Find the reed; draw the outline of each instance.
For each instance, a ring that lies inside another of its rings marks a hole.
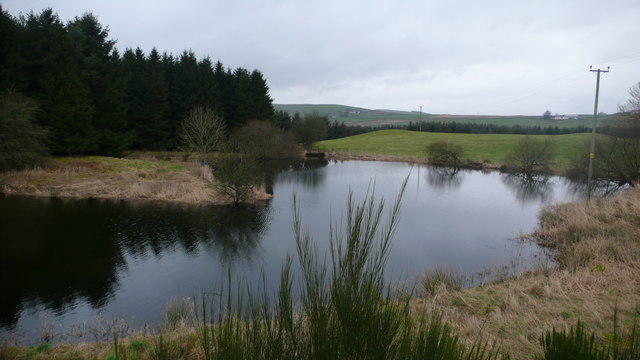
[[[574,359],[587,360],[636,360],[640,359],[640,333],[637,320],[633,322],[632,326],[628,329],[620,329],[618,322],[618,311],[616,307],[614,311],[614,319],[613,334],[609,342],[604,344],[599,344],[596,340],[594,332],[587,330],[586,325],[580,321],[575,325],[566,330],[558,330],[554,329],[545,333],[541,340],[544,360],[570,360]]]
[[[450,290],[460,290],[465,284],[466,280],[464,275],[459,272],[452,269],[441,267],[435,267],[424,272],[424,273],[420,279],[420,283],[422,287],[423,294],[428,295],[434,295],[438,290],[438,288],[443,287]]]
[[[331,246],[328,257],[320,254],[310,236],[303,228],[296,201],[294,199],[294,235],[297,246],[297,258],[301,273],[299,281],[300,297],[294,300],[292,268],[293,259],[289,256],[283,264],[279,288],[273,304],[266,289],[258,293],[247,292],[245,296],[231,297],[231,274],[218,293],[203,295],[198,314],[198,337],[204,359],[456,359],[488,359],[500,356],[479,339],[468,349],[450,327],[442,322],[440,317],[415,319],[409,312],[410,297],[397,296],[385,279],[384,273],[393,235],[398,222],[403,188],[389,210],[387,220],[383,221],[386,208],[384,201],[376,201],[373,193],[360,203],[349,197],[345,225],[332,224],[329,233]]]

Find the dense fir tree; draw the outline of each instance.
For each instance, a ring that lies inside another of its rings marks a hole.
[[[251,86],[250,90],[251,96],[250,105],[253,106],[252,110],[253,114],[252,119],[263,120],[268,119],[272,119],[274,115],[274,110],[272,104],[273,101],[269,94],[269,88],[261,72],[255,69],[251,74]]]
[[[151,52],[147,59],[142,50],[138,48],[134,51],[128,48],[124,54],[122,61],[127,80],[126,93],[127,119],[128,127],[134,135],[133,149],[164,150],[170,148],[171,125],[168,118],[169,104],[169,91],[164,61],[155,48]]]
[[[16,18],[0,8],[0,91],[14,89],[38,102],[42,111],[38,113],[36,123],[49,128],[50,140],[49,148],[56,154],[94,154],[121,155],[127,148],[158,150],[173,149],[176,145],[176,132],[182,119],[196,106],[206,106],[222,116],[228,131],[253,119],[271,119],[274,113],[268,87],[261,73],[240,68],[235,70],[227,69],[218,61],[214,65],[208,56],[199,61],[193,51],[185,51],[178,57],[153,49],[147,57],[141,49],[127,49],[121,57],[116,49],[114,40],[109,39],[109,29],[101,25],[96,17],[88,13],[74,19],[65,25],[51,8]]]
[[[251,84],[251,75],[245,68],[237,68],[233,74],[232,91],[233,96],[231,100],[232,108],[232,112],[227,119],[230,129],[238,127],[250,120],[256,119],[254,112],[255,105],[252,103]]]
[[[96,132],[92,124],[93,108],[91,101],[90,92],[82,78],[81,55],[68,33],[64,25],[52,9],[46,9],[39,15],[32,13],[20,19],[24,30],[20,51],[22,63],[21,72],[27,81],[24,88],[17,88],[28,96],[33,96],[41,105],[37,123],[50,128],[51,141],[50,148],[54,153],[67,154],[75,154],[98,151],[98,146]]]
[[[205,58],[198,63],[198,73],[199,79],[198,83],[199,87],[198,92],[198,105],[207,107],[219,113],[221,110],[218,85],[215,76],[212,62],[211,62],[210,58]]]
[[[15,62],[17,58],[16,50],[17,42],[20,36],[19,31],[20,30],[15,21],[8,12],[5,11],[0,4],[0,89],[6,89],[15,86],[14,81],[16,80],[11,78],[16,75]]]
[[[279,110],[274,113],[273,120],[272,120],[274,124],[275,125],[279,128],[285,130],[289,130],[291,127],[292,119],[288,112],[281,110]]]
[[[96,17],[91,14],[84,14],[81,18],[75,18],[68,26],[69,35],[81,56],[80,61],[84,81],[90,93],[93,109],[93,125],[96,131],[98,146],[97,153],[105,155],[119,155],[131,145],[133,139],[132,134],[126,132],[126,107],[124,101],[126,83],[123,70],[120,64],[120,57],[114,47],[115,41],[108,39],[108,29],[102,28]]]

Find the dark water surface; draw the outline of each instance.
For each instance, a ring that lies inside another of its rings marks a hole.
[[[412,166],[402,163],[350,161],[321,163],[308,168],[279,172],[273,183],[274,198],[265,206],[237,208],[120,201],[49,199],[0,196],[0,338],[25,345],[42,341],[43,329],[53,334],[53,341],[78,341],[77,333],[87,340],[120,318],[133,327],[159,323],[164,305],[175,299],[188,298],[216,288],[231,267],[234,279],[243,279],[246,288],[255,286],[263,269],[269,287],[276,287],[282,262],[287,253],[295,254],[292,226],[292,195],[297,193],[303,222],[322,252],[328,248],[329,222],[343,219],[349,190],[360,201],[375,183],[375,194],[392,202],[406,176],[411,173],[402,206],[401,217],[387,266],[390,281],[412,281],[429,267],[443,266],[469,274],[511,263],[515,256],[521,265],[527,266],[535,262],[536,246],[515,241],[519,234],[531,231],[537,223],[537,214],[541,206],[573,199],[572,185],[562,178],[552,177],[544,184],[525,186],[518,179],[496,172],[462,171],[453,175],[450,170]]]

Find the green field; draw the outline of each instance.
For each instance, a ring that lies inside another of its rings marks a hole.
[[[310,114],[316,112],[323,116],[332,117],[337,116],[341,111],[356,110],[354,111],[361,110],[369,110],[362,108],[356,107],[343,105],[333,104],[274,104],[275,111],[283,111],[287,112],[292,115],[297,112],[302,115],[306,114]]]
[[[458,115],[422,113],[422,117],[418,111],[378,110],[374,110],[350,106],[333,104],[274,104],[274,109],[285,111],[292,115],[297,112],[303,115],[316,112],[323,116],[327,116],[331,121],[335,120],[351,125],[357,125],[376,126],[390,124],[407,124],[411,122],[417,122],[421,119],[426,122],[450,122],[484,124],[489,124],[501,126],[512,126],[516,125],[525,126],[555,127],[564,128],[582,126],[592,126],[593,115],[579,115],[577,119],[571,119],[555,121],[545,121],[541,119],[542,115],[518,115],[506,116],[484,115]],[[610,115],[599,116],[600,124],[605,123],[610,119]]]
[[[382,130],[350,137],[319,142],[315,144],[315,149],[327,151],[342,151],[382,155],[405,156],[412,156],[421,157],[425,156],[425,148],[429,143],[437,141],[448,141],[462,145],[465,150],[464,158],[477,162],[489,161],[496,163],[503,163],[506,156],[516,145],[517,141],[526,135],[474,134],[459,134],[419,132],[400,130]],[[580,149],[584,149],[590,138],[590,134],[548,135],[533,135],[533,137],[552,137],[555,142],[555,150],[556,154],[553,167],[562,168],[569,166],[575,158]]]

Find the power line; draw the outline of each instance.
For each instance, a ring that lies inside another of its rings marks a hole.
[[[564,85],[570,84],[586,76],[587,75],[580,71],[576,71],[551,80],[530,90],[525,92],[521,95],[491,106],[495,108],[501,108],[507,105],[532,97],[548,90],[550,86],[560,83]],[[596,65],[609,64],[610,66],[619,67],[633,63],[640,62],[640,57],[633,59],[636,56],[640,56],[640,50],[632,53],[614,58],[600,63],[596,63]],[[490,106],[484,106],[479,109],[488,109]],[[615,62],[625,60],[617,63]]]
[[[615,64],[614,62],[619,60],[626,59],[626,58],[638,55],[640,55],[640,51],[626,55],[622,56],[612,59],[599,63],[594,64],[597,65],[595,66],[600,65],[607,63],[606,64],[620,65],[621,64]],[[631,62],[640,61],[640,59],[636,59],[638,60],[634,60]]]

